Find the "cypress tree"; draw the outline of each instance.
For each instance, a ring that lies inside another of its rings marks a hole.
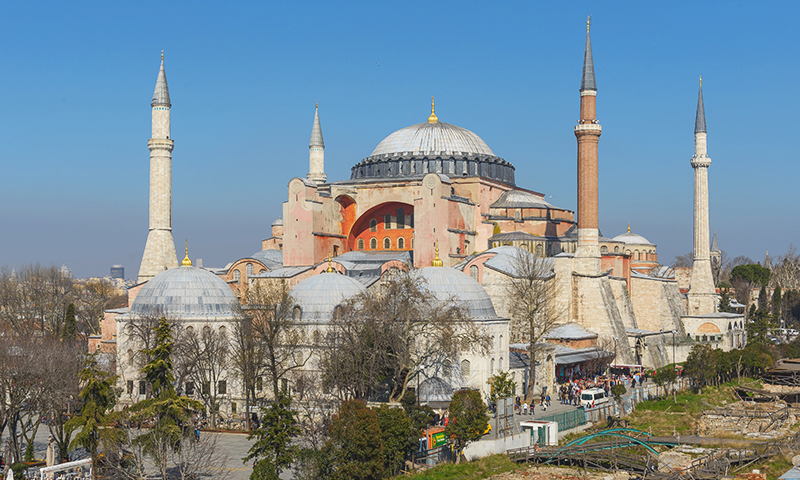
[[[67,307],[64,321],[63,340],[69,342],[74,341],[77,336],[77,328],[75,314],[75,308],[74,304],[70,303]]]

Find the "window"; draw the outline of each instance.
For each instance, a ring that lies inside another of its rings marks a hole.
[[[390,238],[386,237],[383,241],[383,248],[386,250],[390,250],[391,248],[391,242]]]
[[[601,253],[606,254],[604,253],[608,253],[608,247],[606,246],[602,246],[601,249]]]
[[[398,237],[398,249],[404,249],[405,247],[405,243],[404,238],[400,237],[399,239]]]
[[[126,386],[127,394],[129,394],[129,395],[133,393],[134,383],[131,379],[126,382]]]
[[[472,265],[470,268],[470,275],[475,281],[479,282],[479,269],[477,265]]]
[[[369,223],[369,229],[371,232],[375,232],[377,229],[377,222],[375,219],[371,219]]]
[[[223,341],[227,334],[227,329],[225,326],[221,326],[219,329],[219,334]]]
[[[237,406],[236,402],[232,402],[231,405],[231,412],[232,414],[236,414],[237,412]]]
[[[185,387],[185,394],[189,396],[194,394],[195,392],[195,386],[193,382],[186,382]]]
[[[377,239],[373,237],[373,238],[370,239],[370,249],[374,250],[377,249]]]
[[[498,370],[501,371],[503,370],[503,357],[500,357],[498,364]]]
[[[357,249],[360,250],[364,250],[364,248],[365,244],[364,239],[358,239],[357,244]]]
[[[391,229],[391,216],[388,214],[387,213],[384,217],[384,229]]]
[[[218,383],[217,393],[221,395],[225,395],[227,392],[227,385],[226,380],[219,380]]]
[[[288,392],[288,380],[286,379],[281,379],[281,390],[284,392]]]
[[[241,275],[239,270],[234,270],[233,275],[234,282],[235,281],[240,281],[240,279]]]
[[[294,320],[299,321],[301,320],[302,316],[302,310],[300,306],[296,305],[293,310]]]
[[[209,395],[210,387],[209,382],[204,382],[202,386],[202,394],[205,395]]]
[[[543,248],[542,244],[537,244],[536,246],[536,250],[535,255],[539,257],[542,257],[543,255]]]
[[[471,366],[469,360],[463,360],[461,363],[461,377],[466,378],[470,376],[470,368]]]
[[[495,359],[493,358],[491,359],[490,368],[490,374],[494,374],[495,370]]]
[[[131,350],[133,349],[128,349],[127,354],[127,361],[128,365],[133,365],[134,361],[134,352]]]
[[[202,332],[204,336],[210,335],[211,333],[211,328],[207,325],[203,327]]]
[[[248,263],[246,266],[246,273],[248,277],[252,276],[254,273],[254,267],[252,263]]]
[[[514,221],[517,222],[521,222],[521,212],[520,210],[516,210],[514,214]]]
[[[256,391],[260,391],[259,392],[263,391],[263,377],[259,377],[261,376],[257,377],[256,376],[255,387]]]
[[[186,333],[189,335],[193,334],[194,332],[194,327],[192,326],[188,326],[186,329]]]
[[[405,213],[403,208],[398,208],[396,212],[396,216],[397,228],[401,229],[405,228]]]
[[[144,381],[139,381],[139,395],[146,395],[146,382]]]
[[[617,253],[619,253],[619,246],[615,246],[614,248],[614,252]]]

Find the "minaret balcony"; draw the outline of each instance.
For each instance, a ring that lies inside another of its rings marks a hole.
[[[582,133],[593,133],[600,134],[602,130],[601,124],[597,123],[582,123],[584,124],[579,124],[574,127],[575,134]]]

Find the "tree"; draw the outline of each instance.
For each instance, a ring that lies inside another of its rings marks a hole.
[[[469,443],[480,440],[489,422],[486,406],[481,398],[481,393],[476,390],[459,390],[453,394],[449,409],[450,413],[450,421],[446,429],[446,433],[453,441],[454,452],[457,456],[456,463],[460,463],[461,454]]]
[[[408,417],[415,432],[419,432],[423,430],[428,426],[433,424],[435,413],[433,409],[427,405],[419,405],[416,398],[415,390],[409,388],[401,399],[401,404]]]
[[[250,476],[250,480],[278,480],[282,471],[289,467],[296,459],[298,452],[298,447],[292,444],[292,437],[297,436],[301,433],[295,414],[291,409],[291,400],[288,394],[279,391],[277,399],[267,408],[262,408],[262,427],[248,436],[248,440],[255,440],[243,462],[254,460],[254,469]]]
[[[238,375],[241,380],[243,392],[245,396],[245,413],[248,430],[251,430],[251,407],[255,402],[257,389],[263,389],[264,364],[262,360],[265,356],[265,344],[256,337],[252,322],[252,317],[240,316],[233,325],[233,330],[230,345],[230,362],[232,371]]]
[[[758,308],[764,310],[768,311],[770,307],[769,303],[768,292],[767,294],[766,286],[762,285],[759,293],[758,304]]]
[[[17,270],[9,271],[8,267],[0,268],[0,325],[8,328],[21,335],[29,335],[36,331],[60,338],[67,305],[73,302],[75,295],[75,282],[70,276],[54,265],[47,267],[36,264],[22,266]]]
[[[498,373],[490,377],[487,382],[490,388],[490,393],[489,397],[492,404],[496,404],[498,399],[507,398],[514,396],[516,392],[517,385],[510,372],[499,371]]]
[[[694,257],[694,253],[690,251],[688,253],[681,255],[677,255],[674,259],[671,266],[673,268],[684,268],[693,266]]]
[[[80,414],[67,422],[65,427],[69,430],[80,429],[70,445],[70,449],[81,447],[85,448],[91,455],[93,465],[97,465],[98,451],[104,436],[108,438],[113,436],[117,432],[114,428],[105,425],[109,413],[114,407],[116,400],[114,388],[117,377],[106,372],[98,367],[96,352],[86,358],[84,367],[80,374],[80,380],[84,385],[79,395],[82,404]]]
[[[75,340],[77,336],[77,327],[75,315],[75,305],[71,302],[67,307],[65,316],[64,325],[63,337],[64,341],[70,342]]]
[[[757,285],[764,286],[768,285],[771,275],[771,271],[767,268],[755,263],[744,265],[739,265],[733,268],[731,274],[732,279],[741,279],[748,282],[752,285]]]
[[[154,397],[139,401],[130,408],[130,420],[137,424],[149,424],[150,426],[133,439],[132,443],[142,449],[143,453],[152,459],[157,466],[163,480],[167,479],[167,468],[170,455],[181,450],[184,440],[192,437],[191,419],[193,414],[204,411],[203,403],[175,394],[172,357],[174,345],[173,331],[167,319],[162,317],[155,329],[155,346],[144,353],[151,359],[142,369]]]
[[[116,290],[111,282],[105,279],[92,279],[76,284],[76,294],[79,300],[76,306],[76,314],[79,321],[80,330],[93,334],[100,334],[100,323],[103,318],[105,309],[110,308],[116,308],[111,305],[115,297]],[[127,302],[127,298],[123,299]]]
[[[702,343],[697,343],[691,350],[684,365],[684,375],[692,380],[694,387],[700,391],[712,379],[716,372],[715,361],[715,355],[712,349],[708,344]]]
[[[210,415],[212,428],[216,428],[220,402],[227,390],[226,374],[229,354],[229,343],[226,332],[223,328],[213,329],[206,324],[199,334],[192,329],[184,333],[184,340],[181,344],[181,356],[186,372],[186,378],[193,382],[197,389],[198,394]]]
[[[674,383],[677,377],[674,365],[669,365],[655,371],[653,377],[653,381],[660,387],[666,391],[666,386]],[[673,395],[674,403],[677,403],[675,395]],[[673,391],[674,394],[674,388]]]
[[[557,289],[551,259],[541,259],[522,249],[517,249],[512,265],[514,272],[506,286],[506,295],[508,299],[511,318],[511,335],[512,341],[528,342],[529,368],[529,380],[525,398],[534,398],[536,355],[540,342],[559,323],[560,311],[556,303]]]
[[[377,410],[378,418],[384,450],[385,469],[388,474],[394,475],[399,472],[407,455],[415,448],[418,437],[418,430],[414,429],[410,420],[403,409],[382,404]]]
[[[331,476],[334,480],[369,480],[383,478],[385,471],[385,457],[381,431],[377,412],[367,407],[363,401],[357,400],[347,400],[341,404],[339,411],[332,419],[329,431],[329,439],[326,446],[330,456],[331,466],[334,470]]]
[[[771,307],[772,309],[772,313],[778,320],[782,319],[782,291],[780,285],[779,285],[774,288],[772,299],[772,303]]]

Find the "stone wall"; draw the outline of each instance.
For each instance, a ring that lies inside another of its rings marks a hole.
[[[646,278],[634,276],[631,280],[630,293],[633,310],[639,328],[646,330],[659,331],[663,328],[666,332],[675,329],[682,331],[680,316],[684,314],[683,303],[676,282],[652,278]]]

